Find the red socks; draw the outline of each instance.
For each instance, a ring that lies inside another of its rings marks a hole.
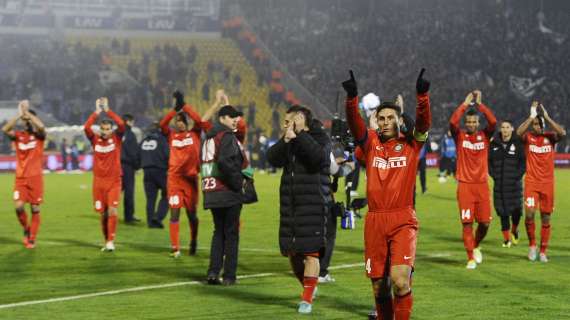
[[[179,222],[177,221],[170,221],[170,234],[171,248],[176,251],[180,249],[179,242]]]
[[[104,214],[102,213],[100,216],[101,227],[104,238],[107,242],[108,236],[108,217]]]
[[[526,230],[529,241],[529,246],[536,246],[535,231],[535,223],[533,218],[532,220],[528,219],[530,220],[525,220],[525,222]]]
[[[303,288],[304,288],[302,296],[302,300],[311,304],[313,299],[313,294],[316,287],[318,281],[318,277],[311,277],[305,276],[303,282]]]
[[[472,226],[468,226],[464,225],[463,228],[463,236],[464,246],[467,252],[468,260],[473,260],[474,258],[473,254],[473,250],[475,246],[475,242],[473,234]]]
[[[411,291],[403,296],[395,296],[394,301],[394,308],[395,320],[409,320],[411,315],[413,303],[413,296]]]
[[[542,224],[541,231],[541,240],[540,253],[541,253],[545,254],[547,249],[551,231],[550,224]]]
[[[19,221],[24,230],[27,230],[28,228],[27,216],[26,211],[22,209],[21,211],[17,209],[16,210],[17,217]]]
[[[37,212],[32,213],[30,230],[30,234],[29,238],[31,242],[35,241],[39,229],[40,223],[40,213],[39,211]]]
[[[112,215],[108,217],[107,226],[107,241],[114,241],[115,237],[117,221],[117,217],[116,215]]]
[[[393,320],[394,318],[394,311],[393,300],[391,296],[388,296],[384,297],[379,297],[375,299],[375,302],[377,314],[377,319],[380,320]]]
[[[510,234],[509,230],[503,230],[502,233],[505,243],[507,240],[508,242],[510,238]]]

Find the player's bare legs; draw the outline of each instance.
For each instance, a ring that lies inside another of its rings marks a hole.
[[[190,255],[194,255],[196,254],[197,242],[198,228],[199,224],[199,220],[197,216],[196,208],[192,208],[190,209],[186,209],[186,213],[189,221],[190,229],[190,237],[191,239],[189,249],[189,253]]]
[[[541,262],[548,262],[548,259],[546,255],[546,251],[547,249],[550,236],[550,219],[551,213],[543,212],[541,212],[541,243],[539,256]]]
[[[171,257],[176,258],[180,257],[179,233],[179,226],[180,208],[171,208],[170,217],[170,229],[171,251]]]
[[[379,278],[371,279],[372,283],[373,292],[375,300],[376,311],[378,320],[392,320],[394,317],[393,301],[392,290],[392,283],[389,276],[383,278]]]
[[[535,261],[537,257],[537,251],[535,233],[535,209],[526,207],[525,210],[525,225],[527,234],[529,241],[529,248],[528,259],[531,261]]]

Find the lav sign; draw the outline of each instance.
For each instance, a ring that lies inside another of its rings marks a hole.
[[[149,19],[147,23],[148,29],[153,30],[173,30],[175,27],[175,21],[172,19],[163,18],[165,19]]]
[[[103,20],[102,18],[92,17],[76,17],[75,20],[75,27],[80,28],[101,28],[103,24]]]

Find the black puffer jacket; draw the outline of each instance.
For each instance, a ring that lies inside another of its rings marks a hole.
[[[280,220],[279,239],[281,254],[286,255],[293,253],[309,253],[318,252],[324,249],[326,242],[326,223],[332,201],[331,184],[329,175],[331,144],[329,137],[321,127],[315,122],[310,131],[299,133],[296,138],[288,143],[281,139],[269,149],[267,155],[269,163],[275,167],[283,168],[280,186]]]
[[[500,134],[494,137],[490,143],[489,162],[489,173],[494,181],[493,193],[495,210],[499,216],[506,215],[510,215],[514,209],[521,208],[522,204],[522,183],[521,181],[526,169],[524,147],[520,139],[514,134],[510,141],[503,142]]]

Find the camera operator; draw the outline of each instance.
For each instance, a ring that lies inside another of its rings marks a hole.
[[[285,133],[281,139],[268,150],[267,157],[270,164],[274,167],[283,169],[280,185],[280,216],[279,241],[281,254],[288,257],[293,271],[303,288],[302,300],[298,307],[298,313],[311,313],[313,294],[317,285],[319,272],[319,257],[324,253],[327,240],[326,235],[326,223],[332,201],[330,179],[330,159],[331,145],[330,138],[323,129],[312,120],[312,112],[306,107],[295,105],[287,110],[284,122]]]

